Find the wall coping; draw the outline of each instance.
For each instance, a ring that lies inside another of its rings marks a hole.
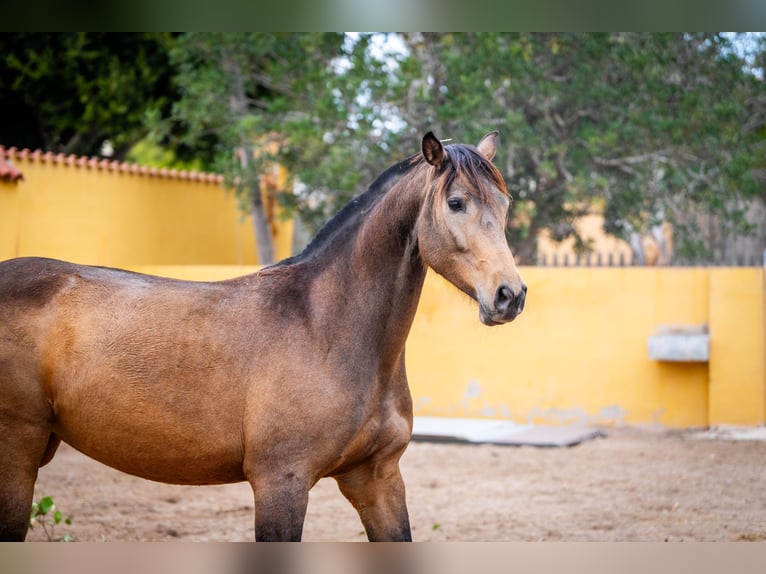
[[[11,147],[0,146],[0,163],[9,164],[14,173],[10,174],[11,181],[24,178],[23,172],[10,163],[14,160],[55,164],[80,169],[104,171],[147,177],[152,177],[195,181],[221,184],[225,181],[221,174],[162,168],[96,157],[78,156],[71,154],[56,153],[49,151],[22,149]]]

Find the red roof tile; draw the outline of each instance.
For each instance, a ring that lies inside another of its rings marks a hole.
[[[15,147],[7,148],[0,146],[0,179],[12,181],[24,178],[23,174],[10,162],[15,159],[33,162],[60,164],[78,169],[93,169],[110,171],[140,176],[187,180],[221,184],[224,180],[223,176],[219,174],[163,168],[134,164],[101,158],[59,154],[39,150],[31,151],[27,149],[19,150]]]
[[[0,180],[7,181],[16,181],[20,179],[24,179],[23,173],[14,166],[11,162],[6,159],[1,146],[0,149]]]

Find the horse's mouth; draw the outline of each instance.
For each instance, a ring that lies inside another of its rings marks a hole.
[[[482,323],[488,326],[494,326],[499,325],[513,321],[523,310],[525,305],[527,289],[525,284],[521,282],[520,287],[514,289],[508,283],[503,283],[494,291],[494,295],[492,299],[485,297],[480,290],[479,295],[476,299],[479,304],[480,315],[480,319]]]
[[[485,306],[480,304],[479,307],[479,315],[481,323],[487,326],[496,326],[511,322],[523,311],[523,304],[518,308],[510,309],[504,313],[487,309]]]

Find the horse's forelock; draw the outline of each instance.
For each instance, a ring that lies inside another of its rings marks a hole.
[[[472,147],[462,144],[453,144],[444,147],[449,160],[439,178],[439,182],[436,191],[442,197],[456,180],[463,180],[466,184],[466,190],[477,198],[480,202],[485,203],[489,201],[492,194],[493,185],[505,195],[509,195],[503,176],[494,164]]]

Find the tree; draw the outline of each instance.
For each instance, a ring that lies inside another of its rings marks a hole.
[[[411,53],[402,65],[396,100],[407,103],[403,114],[409,126],[422,130],[427,125],[437,125],[444,137],[475,140],[483,129],[498,128],[504,134],[505,149],[498,159],[516,200],[509,235],[522,261],[533,261],[538,230],[549,227],[556,239],[577,235],[571,223],[599,198],[605,204],[606,231],[627,239],[631,232],[642,232],[664,218],[673,224],[678,240],[677,256],[686,260],[714,260],[723,254],[716,252],[715,235],[747,232],[749,223],[744,216],[748,203],[764,193],[763,181],[758,179],[758,153],[762,158],[764,129],[764,82],[746,70],[745,61],[733,51],[733,38],[719,34],[408,34],[403,35]],[[708,219],[716,225],[700,225]]]
[[[409,33],[387,36],[401,39],[405,49],[386,52],[385,34],[258,34],[184,34],[178,40],[172,61],[180,70],[177,80],[182,92],[174,117],[194,142],[203,136],[214,137],[218,169],[226,173],[252,207],[257,227],[262,196],[258,183],[273,160],[285,165],[296,183],[292,193],[279,194],[278,199],[314,230],[390,163],[415,152],[419,138],[429,129],[440,137],[472,142],[491,129],[500,129],[504,145],[497,158],[515,200],[507,234],[521,263],[534,262],[538,232],[548,228],[556,239],[575,237],[579,250],[589,250],[572,223],[597,203],[603,207],[607,231],[626,239],[666,220],[675,228],[677,261],[719,261],[725,258],[726,237],[745,235],[754,225],[748,210],[764,197],[764,83],[750,65],[736,49],[737,36],[718,34],[629,34]],[[270,140],[279,142],[276,155],[263,144]]]
[[[413,143],[429,128],[443,138],[472,142],[491,129],[500,129],[504,146],[497,159],[515,199],[508,235],[520,260],[534,262],[538,232],[548,228],[557,240],[573,236],[580,251],[589,250],[572,223],[598,203],[606,216],[606,231],[626,239],[646,232],[663,220],[675,227],[677,261],[721,261],[726,255],[722,238],[746,234],[754,224],[747,211],[764,193],[762,170],[764,123],[764,84],[734,49],[737,36],[717,34],[600,34],[408,33],[400,35],[406,50],[385,54],[377,36],[363,35],[344,44],[344,65],[318,76],[325,89],[304,89],[298,98],[284,100],[283,113],[269,116],[287,129],[292,154],[284,158],[302,185],[297,195],[288,196],[301,216],[317,225],[388,163],[417,151]]]
[[[213,153],[215,168],[225,175],[227,184],[234,186],[243,204],[247,205],[252,215],[260,262],[265,265],[274,261],[268,209],[264,201],[264,177],[280,154],[286,157],[290,142],[290,128],[298,124],[310,125],[325,99],[322,81],[327,75],[332,61],[339,53],[343,39],[340,34],[199,33],[187,33],[180,36],[171,51],[171,60],[178,69],[176,80],[180,90],[180,97],[173,107],[173,123],[159,121],[154,123],[154,134],[159,141],[167,140],[168,130],[176,128],[183,134],[182,140],[192,145],[200,139],[212,136],[215,142]],[[312,108],[300,108],[299,104],[307,99],[307,92],[318,88],[322,93],[312,95]],[[281,121],[294,116],[290,125]]]
[[[172,36],[162,33],[5,33],[0,36],[0,107],[3,111],[3,120],[0,124],[0,145],[36,148],[83,155],[99,155],[106,139],[112,144],[114,158],[122,159],[130,147],[148,133],[143,119],[146,113],[167,114],[174,96],[172,81],[173,74],[167,55],[167,48]]]
[[[315,68],[313,72],[305,69],[293,98],[286,98],[279,109],[268,115],[271,128],[285,134],[285,145],[281,150],[279,159],[288,169],[297,184],[291,194],[283,196],[284,203],[301,218],[310,231],[315,231],[353,196],[359,193],[391,163],[417,152],[420,138],[411,139],[409,131],[402,131],[398,103],[392,96],[391,85],[395,80],[395,67],[380,42],[382,35],[361,34],[352,36],[345,36],[329,67]]]
[[[757,228],[766,239],[766,228],[758,211],[765,212],[766,94],[763,73],[765,35],[604,33],[600,34],[441,33],[369,34],[201,34],[9,33],[0,36],[0,99],[6,120],[0,124],[0,144],[88,155],[98,154],[107,139],[119,160],[146,134],[181,159],[197,158],[203,168],[223,172],[253,216],[262,263],[272,260],[268,202],[278,201],[314,230],[390,163],[414,152],[420,136],[427,130],[458,141],[477,141],[488,129],[500,129],[504,145],[497,158],[515,199],[508,235],[521,262],[533,262],[538,231],[548,228],[556,239],[575,237],[578,249],[588,251],[572,222],[596,203],[603,207],[606,231],[626,239],[667,220],[674,226],[678,261],[723,261],[730,255],[732,242]],[[274,162],[286,167],[296,184],[291,193],[261,193]],[[400,39],[404,49],[390,51],[385,39]]]

